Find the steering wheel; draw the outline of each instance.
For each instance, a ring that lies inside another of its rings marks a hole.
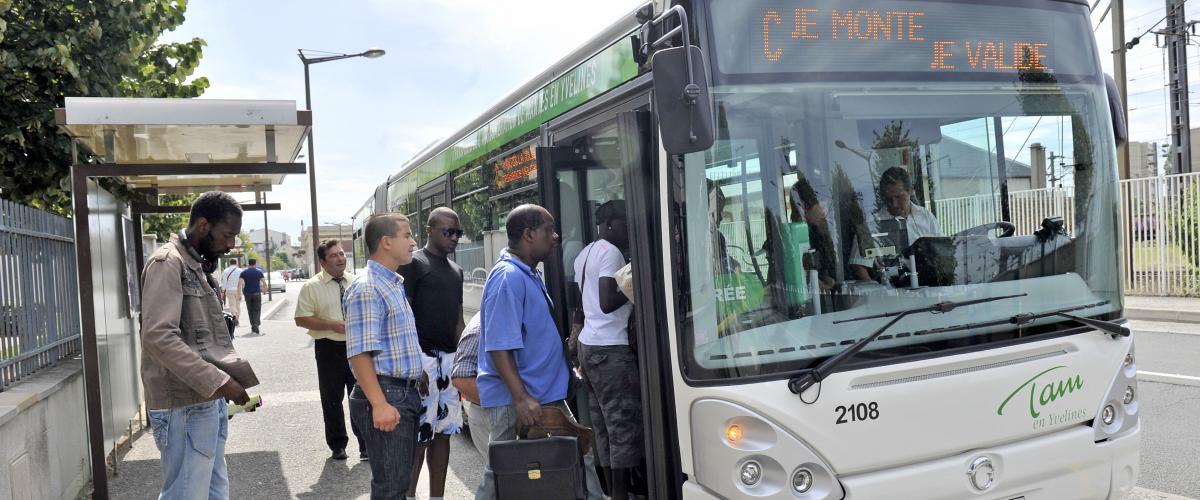
[[[1003,221],[999,221],[981,225],[961,231],[954,236],[967,236],[986,235],[997,229],[1002,231],[999,237],[1003,238],[1012,236],[1015,232],[1015,225],[1009,222]]]

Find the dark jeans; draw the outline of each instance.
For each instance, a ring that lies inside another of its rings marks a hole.
[[[256,332],[261,323],[262,294],[260,293],[245,293],[245,298],[252,328],[253,328]]]
[[[352,391],[355,384],[355,379],[346,357],[346,343],[329,339],[319,339],[314,342],[315,355],[326,441],[332,451],[346,449],[348,438],[345,425],[345,414],[342,403]],[[351,426],[358,443],[360,452],[366,450],[361,431],[356,420],[352,421]]]
[[[416,429],[421,400],[415,381],[408,382],[397,379],[380,377],[379,382],[387,402],[398,410],[400,417],[399,425],[391,432],[383,432],[374,427],[372,408],[361,388],[356,385],[350,396],[351,421],[357,423],[367,447],[372,475],[371,500],[388,500],[404,498],[411,482],[411,472],[415,453]]]

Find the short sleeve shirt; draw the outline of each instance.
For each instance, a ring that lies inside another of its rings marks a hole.
[[[404,277],[404,289],[411,301],[421,348],[426,351],[454,352],[457,347],[457,327],[460,320],[460,308],[463,302],[463,271],[459,265],[445,257],[433,255],[422,248],[413,254],[413,258],[410,263],[400,268],[400,275]]]
[[[344,272],[342,283],[337,282],[328,272],[322,271],[305,282],[299,294],[293,318],[312,317],[329,321],[342,321],[344,317],[342,309],[345,291],[356,277],[348,271]],[[346,338],[344,334],[329,330],[309,330],[309,335],[316,339],[327,339],[344,342]]]
[[[240,277],[245,283],[243,292],[247,294],[258,293],[262,293],[261,282],[264,276],[262,272],[254,266],[243,270]]]
[[[477,312],[468,323],[459,341],[451,374],[451,378],[476,378],[478,371],[479,336],[481,329],[481,315]]]
[[[904,220],[910,244],[920,238],[930,236],[943,236],[938,220],[925,208],[914,203],[909,217]],[[862,256],[856,239],[853,244],[850,263],[867,267],[874,266],[874,260]],[[889,220],[896,218],[884,207],[875,214],[876,221]]]
[[[526,392],[543,405],[565,399],[569,380],[561,336],[551,314],[549,300],[540,272],[532,269],[505,249],[488,277],[484,287],[481,310],[482,322],[477,382],[482,406],[486,408],[512,405],[512,395],[500,377],[489,353],[497,351],[511,351]]]
[[[224,269],[222,272],[221,284],[223,289],[229,291],[238,291],[239,281],[242,271],[242,270],[239,266],[231,265]]]
[[[347,359],[366,352],[370,354],[377,374],[405,379],[418,379],[423,373],[423,362],[411,309],[404,295],[401,276],[373,260],[369,260],[367,269],[359,274],[346,291],[343,309],[346,325]]]
[[[592,346],[628,345],[627,325],[633,307],[627,303],[611,313],[604,313],[599,303],[599,278],[611,278],[626,264],[620,249],[605,240],[601,239],[590,244],[579,254],[574,263],[575,274],[577,281],[582,281],[581,291],[585,322],[578,339],[581,343]]]

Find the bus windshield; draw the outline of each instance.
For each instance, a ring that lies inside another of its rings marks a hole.
[[[1021,3],[869,2],[870,9],[855,9],[842,1],[768,2],[760,0],[712,0],[707,19],[717,115],[717,143],[707,151],[685,155],[682,189],[675,206],[686,273],[680,273],[683,359],[690,380],[786,376],[831,356],[885,324],[886,318],[849,322],[843,320],[937,303],[1009,295],[1017,297],[940,314],[916,315],[903,319],[856,357],[861,362],[882,362],[1007,344],[1024,338],[1067,334],[1080,325],[1053,316],[1018,325],[1005,321],[1015,315],[1067,309],[1080,316],[1108,318],[1121,310],[1115,155],[1109,106],[1084,6],[1049,1]]]

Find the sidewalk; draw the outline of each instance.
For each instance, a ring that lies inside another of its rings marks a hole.
[[[1125,315],[1127,319],[1173,323],[1200,323],[1200,298],[1177,297],[1140,296],[1126,295],[1125,300]]]
[[[345,461],[327,460],[330,452],[324,441],[322,416],[311,340],[291,319],[294,301],[300,286],[290,287],[286,304],[279,293],[274,300],[282,304],[263,307],[275,311],[275,316],[263,315],[262,336],[244,337],[249,331],[248,323],[238,328],[234,341],[240,353],[252,362],[262,384],[247,391],[263,397],[263,407],[253,413],[235,416],[230,422],[226,455],[230,473],[231,498],[272,500],[290,498],[337,499],[368,498],[371,473],[368,463],[357,460],[358,450],[353,438],[347,452],[351,458]],[[110,480],[111,498],[156,498],[161,480],[159,455],[151,433],[143,430],[118,466],[119,475]],[[445,498],[472,498],[481,477],[482,466],[478,455],[467,436],[459,435],[452,439],[451,458],[446,487]],[[424,472],[418,486],[418,498],[428,498],[428,473]]]

